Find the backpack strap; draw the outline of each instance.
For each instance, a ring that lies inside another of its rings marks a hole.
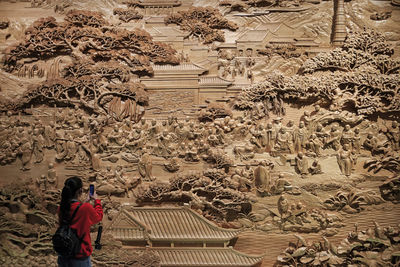
[[[82,203],[80,203],[74,211],[69,221],[69,223],[70,225],[72,221],[80,207],[81,207]]]

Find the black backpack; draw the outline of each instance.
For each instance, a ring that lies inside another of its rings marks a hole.
[[[56,252],[60,255],[64,257],[73,257],[78,254],[81,248],[81,244],[82,240],[78,236],[75,229],[70,228],[71,223],[78,210],[82,204],[81,202],[74,211],[68,223],[63,221],[55,233],[52,238],[53,247]]]

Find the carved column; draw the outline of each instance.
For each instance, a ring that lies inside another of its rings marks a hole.
[[[347,34],[346,27],[346,20],[344,6],[344,0],[335,0],[334,3],[334,12],[332,28],[332,35],[331,42],[332,40],[332,45],[337,46],[341,46],[343,43],[345,39]]]

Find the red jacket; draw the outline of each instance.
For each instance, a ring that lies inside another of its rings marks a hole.
[[[90,232],[90,226],[97,223],[101,221],[103,217],[103,210],[101,205],[101,201],[98,199],[94,201],[93,207],[90,203],[83,203],[80,207],[73,219],[70,227],[77,230],[77,234],[79,238],[83,237],[80,252],[76,256],[76,258],[81,258],[86,257],[91,255],[93,250],[91,243]],[[80,204],[79,202],[71,203],[70,217],[76,208]]]

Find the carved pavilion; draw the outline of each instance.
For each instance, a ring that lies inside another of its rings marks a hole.
[[[181,1],[177,0],[141,0],[138,2],[138,6],[144,9],[146,15],[158,15],[171,14],[174,12],[174,8],[179,6],[181,5]]]
[[[138,207],[125,205],[116,216],[106,231],[110,233],[116,239],[122,241],[124,245],[135,247],[135,249],[144,249],[144,247],[161,257],[161,266],[242,266],[259,266],[262,260],[263,256],[252,256],[235,251],[232,247],[235,243],[238,235],[241,231],[236,229],[226,229],[216,226],[192,210],[188,206],[180,207]]]

